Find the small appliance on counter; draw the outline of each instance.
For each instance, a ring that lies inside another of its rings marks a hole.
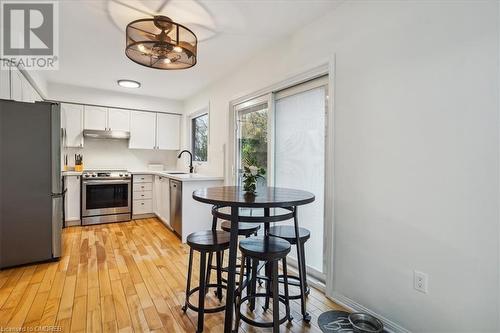
[[[82,203],[82,225],[88,225],[95,224],[127,221],[131,220],[131,190],[132,178],[130,173],[125,170],[85,170],[82,175],[81,197]]]

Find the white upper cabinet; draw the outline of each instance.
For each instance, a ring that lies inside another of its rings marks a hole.
[[[157,113],[157,149],[170,150],[178,150],[180,146],[180,115]]]
[[[131,111],[130,120],[130,133],[129,148],[134,149],[155,149],[156,145],[156,114],[151,112]]]
[[[28,80],[17,67],[11,67],[7,69],[0,69],[0,98],[5,99],[11,99],[16,101],[29,102],[41,101],[43,100],[36,90]]]
[[[130,110],[108,108],[104,107],[92,106],[85,106],[84,123],[84,128],[90,130],[108,130],[130,131]]]
[[[107,130],[107,117],[108,109],[104,107],[90,106],[87,105],[83,107],[85,111],[84,116],[84,129],[95,130]]]
[[[83,105],[69,104],[61,103],[62,123],[62,127],[64,130],[64,147],[83,147]]]
[[[131,113],[129,110],[121,109],[117,109],[110,108],[108,111],[108,129],[111,130],[126,131],[130,131],[130,121]]]
[[[22,101],[25,102],[34,103],[36,99],[35,98],[35,92],[33,88],[27,79],[21,73],[20,78],[21,78],[22,96]]]
[[[15,67],[11,67],[11,99],[17,101],[23,101],[22,94],[23,89],[22,76],[21,72]]]
[[[9,99],[11,98],[10,91],[10,70],[7,66],[7,68],[0,68],[0,98],[3,99]]]

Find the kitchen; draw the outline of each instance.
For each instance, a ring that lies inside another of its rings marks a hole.
[[[180,148],[180,130],[181,114],[175,114],[88,105],[61,103],[63,140],[62,145],[64,188],[67,192],[65,199],[65,225],[69,226],[126,221],[139,218],[157,217],[184,241],[189,233],[209,226],[210,221],[202,218],[210,211],[206,209],[192,209],[198,205],[191,199],[189,194],[198,187],[220,186],[223,182],[223,176],[209,176],[194,172],[191,152],[187,151],[189,159],[184,171],[176,171],[177,162],[182,156],[175,156]],[[164,169],[172,164],[172,170]],[[69,166],[70,155],[73,160]],[[191,222],[182,224],[182,220]],[[179,165],[185,161],[180,159]]]
[[[1,0],[0,5],[0,313],[0,331],[119,332],[287,332],[292,333],[347,332],[500,332],[500,202],[499,177],[500,5],[497,1],[313,0],[281,1],[137,0]]]

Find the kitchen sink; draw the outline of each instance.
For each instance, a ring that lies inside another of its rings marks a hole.
[[[170,172],[167,174],[176,175],[182,175],[187,174],[189,173],[183,172]]]

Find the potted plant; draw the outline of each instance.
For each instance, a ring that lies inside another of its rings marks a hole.
[[[264,179],[265,171],[263,168],[256,166],[254,162],[249,160],[245,160],[245,163],[243,167],[243,187],[245,194],[250,195],[255,195],[256,191],[256,184],[258,179]]]

